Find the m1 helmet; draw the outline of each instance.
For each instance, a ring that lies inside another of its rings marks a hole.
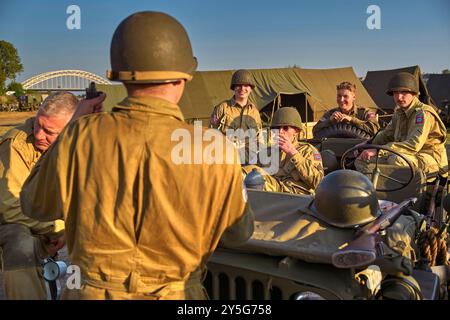
[[[151,11],[145,11],[132,14],[120,23],[114,33],[111,43],[110,53],[112,70],[107,72],[108,79],[128,83],[165,83],[178,81],[183,79],[187,81],[191,80],[197,67],[197,61],[193,54],[190,40],[184,27],[174,18],[164,13]]]
[[[419,93],[419,88],[418,81],[415,76],[410,73],[406,72],[399,72],[394,76],[390,79],[386,93],[391,96],[393,95],[393,92],[398,91],[406,91],[411,92],[417,94]]]
[[[274,114],[271,125],[271,128],[278,128],[284,126],[289,126],[297,128],[301,130],[305,129],[304,128],[301,117],[299,113],[295,108],[291,107],[283,107],[279,109],[274,113]]]
[[[235,72],[232,76],[230,87],[232,91],[236,85],[248,85],[252,87],[252,90],[255,86],[255,83],[252,75],[248,70],[240,69]]]
[[[377,218],[381,213],[375,189],[371,181],[363,174],[357,171],[349,170],[337,170],[325,176],[316,189],[315,197],[309,209],[311,214],[321,220],[333,226],[341,228],[352,228],[369,223]]]

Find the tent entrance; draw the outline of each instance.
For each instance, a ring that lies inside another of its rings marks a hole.
[[[305,93],[279,93],[273,100],[263,107],[260,111],[261,118],[263,122],[264,126],[270,126],[272,121],[273,115],[279,108],[284,107],[293,107],[297,109],[301,116],[303,123],[307,122],[314,121],[314,113],[311,105],[308,100],[308,95]]]

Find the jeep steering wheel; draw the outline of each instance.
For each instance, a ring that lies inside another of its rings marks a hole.
[[[341,167],[346,170],[345,163],[349,155],[354,153],[352,152],[356,150],[360,151],[368,149],[376,149],[377,151],[374,170],[372,172],[372,181],[376,191],[381,192],[391,192],[400,190],[406,187],[412,181],[415,176],[415,170],[412,162],[400,153],[388,147],[377,145],[367,144],[360,146],[355,146],[349,149],[342,155],[341,160]],[[380,150],[384,150],[394,154],[404,160],[407,164],[410,170],[410,177],[407,182],[401,181],[383,174],[380,171],[378,167],[380,155]],[[379,175],[400,185],[401,186],[397,188],[385,189],[377,189],[378,179]]]

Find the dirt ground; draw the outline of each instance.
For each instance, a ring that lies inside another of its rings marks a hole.
[[[25,122],[25,120],[35,115],[36,111],[32,112],[0,112],[0,136],[4,134],[5,132],[21,123]]]

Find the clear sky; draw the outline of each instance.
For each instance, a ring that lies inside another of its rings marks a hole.
[[[216,70],[246,68],[264,68],[285,67],[293,64],[306,68],[326,68],[352,66],[359,77],[364,75],[369,70],[389,69],[419,64],[423,72],[439,73],[444,69],[450,69],[450,0],[397,0],[393,1],[361,0],[245,0],[145,0],[116,1],[110,0],[45,0],[41,1],[9,0],[0,0],[0,39],[11,42],[18,50],[25,70],[16,79],[22,81],[34,75],[48,71],[64,69],[79,69],[93,72],[104,77],[109,65],[109,46],[112,35],[119,22],[133,12],[147,10],[163,11],[175,17],[185,26],[190,36],[194,52],[198,59],[200,70]],[[67,7],[72,4],[79,5],[81,12],[81,29],[69,30],[65,24],[70,15],[66,13]],[[381,29],[369,30],[366,23],[371,14],[365,11],[371,5],[379,5],[381,16]]]

